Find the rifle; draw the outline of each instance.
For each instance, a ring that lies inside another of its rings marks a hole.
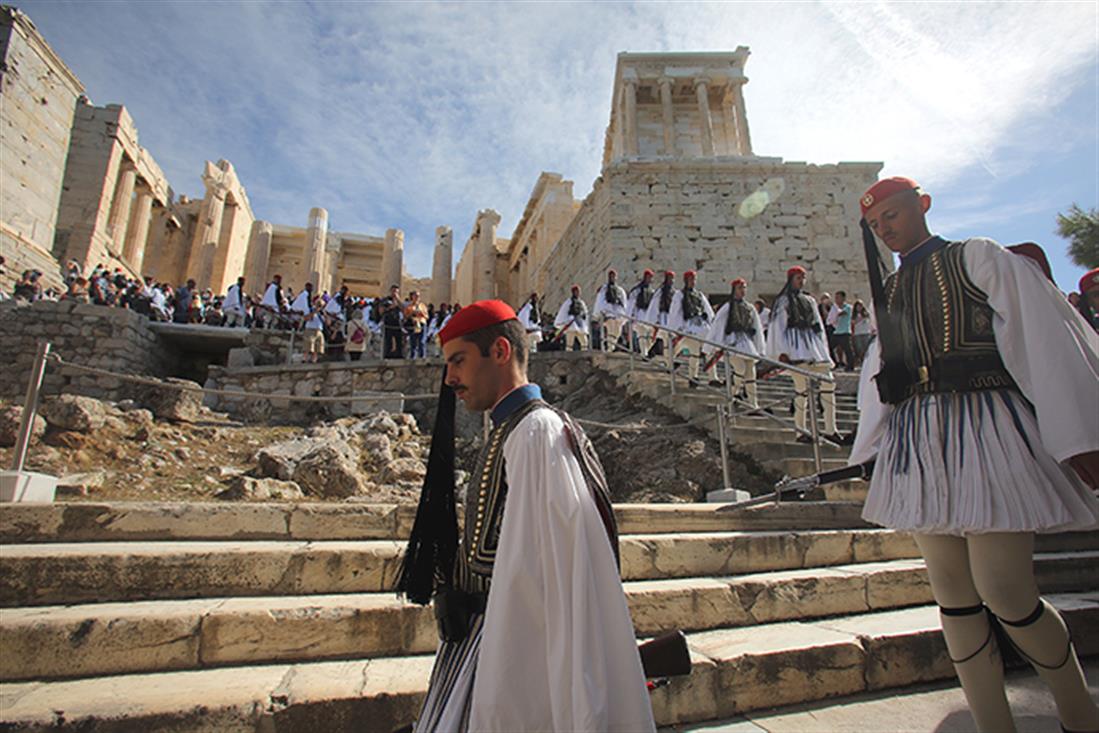
[[[720,349],[715,352],[715,353],[711,359],[704,365],[702,372],[705,373],[709,371],[724,355],[724,350]]]
[[[576,322],[577,318],[578,317],[574,317],[559,330],[555,334],[552,339],[553,342],[559,341],[567,332],[570,327]]]
[[[775,485],[775,492],[753,498],[749,500],[729,505],[726,509],[738,509],[761,505],[789,496],[801,499],[806,493],[818,487],[850,479],[861,479],[868,480],[872,475],[874,464],[873,460],[867,462],[797,478],[786,476]]]

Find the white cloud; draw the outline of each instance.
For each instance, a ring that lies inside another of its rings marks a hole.
[[[802,3],[403,3],[365,4],[207,3],[30,3],[24,8],[101,103],[122,102],[132,110],[142,137],[178,191],[199,195],[201,161],[226,157],[236,165],[259,217],[302,225],[311,206],[327,207],[333,228],[379,234],[390,225],[406,229],[406,266],[415,274],[429,273],[434,226],[449,223],[463,244],[478,208],[494,207],[503,215],[501,233],[513,228],[540,170],[555,170],[576,181],[575,194],[583,196],[598,173],[617,51],[752,48],[746,97],[754,147],[761,154],[818,162],[877,159],[930,185],[947,183],[979,164],[992,176],[1019,176],[1049,149],[1095,134],[1096,120],[1058,121],[1050,112],[1079,84],[1096,82],[1095,3],[806,4]]]

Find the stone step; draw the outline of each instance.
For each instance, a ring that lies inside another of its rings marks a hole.
[[[0,728],[45,731],[250,731],[274,733],[314,730],[334,733],[368,730],[389,731],[412,721],[425,693],[433,659],[428,655],[252,666],[87,678],[55,682],[30,681],[0,684]],[[954,675],[939,629],[937,608],[929,604],[906,609],[693,633],[687,637],[692,650],[693,672],[652,693],[653,712],[659,725],[719,719],[747,711],[923,682]],[[1086,656],[1099,652],[1099,591],[1048,596],[1070,624],[1079,654]]]
[[[5,653],[0,659],[0,680],[45,679],[202,668],[230,665],[391,656],[433,652],[437,641],[432,610],[400,602],[392,593],[154,601],[6,609],[0,621]],[[624,586],[638,636],[653,636],[675,627],[690,631],[768,624],[782,621],[857,613],[929,603],[932,599],[921,560],[909,559],[722,577],[625,582]],[[1038,554],[1034,566],[1044,593],[1099,587],[1099,551]]]
[[[0,544],[196,540],[367,540],[406,539],[414,520],[416,505],[323,503],[294,503],[61,502],[55,503],[0,503]],[[865,527],[859,506],[819,502],[800,502],[743,509],[706,503],[684,504],[615,504],[614,509],[620,534],[712,532],[717,531],[828,529]]]
[[[127,542],[2,545],[5,572],[0,575],[0,606],[30,606],[88,602],[224,596],[299,595],[382,591],[391,588],[398,572],[403,543],[396,541],[264,541]],[[789,531],[785,532],[713,532],[623,535],[620,544],[622,577],[627,580],[720,575],[910,557],[918,555],[911,537],[881,529]]]
[[[823,487],[826,502],[856,503],[860,505],[864,503],[868,494],[869,482],[856,479],[848,481],[837,482]]]
[[[786,443],[752,443],[741,446],[733,446],[734,449],[748,454],[762,462],[792,458],[812,459],[814,452],[812,444],[788,442]],[[843,460],[846,465],[846,459],[850,452],[850,446],[837,446],[830,443],[822,443],[820,449],[822,460]]]
[[[357,542],[223,541],[124,543],[71,543],[1,546],[5,570],[0,576],[0,607],[31,606],[134,600],[381,592],[392,588],[398,571],[403,542],[374,540]],[[907,535],[877,528],[772,532],[712,532],[624,535],[620,541],[621,571],[625,581],[734,575],[746,573],[809,568],[919,557],[915,542]],[[1099,550],[1099,533],[1070,533],[1040,537],[1040,551]]]
[[[811,457],[789,457],[766,460],[762,462],[764,467],[786,476],[797,477],[808,476],[817,473],[814,461]],[[827,471],[845,467],[849,462],[845,459],[839,459],[828,457],[822,453],[822,462],[821,471]]]

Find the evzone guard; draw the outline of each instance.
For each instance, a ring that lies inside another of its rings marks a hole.
[[[653,296],[652,282],[654,275],[654,270],[647,269],[643,272],[641,281],[630,290],[627,295],[628,309],[628,317],[630,321],[631,343],[633,349],[632,338],[636,336],[638,343],[638,347],[642,356],[647,356],[653,342],[651,329],[642,326],[637,322],[647,320],[647,315]]]
[[[581,291],[579,285],[574,284],[571,288],[571,296],[561,305],[556,316],[554,325],[557,330],[556,339],[565,338],[564,347],[567,351],[571,345],[571,340],[574,336],[579,342],[581,350],[587,350],[589,346],[590,318],[587,306],[580,296]]]
[[[729,350],[729,358],[733,373],[733,392],[739,394],[743,390],[748,404],[754,410],[759,409],[755,357],[762,356],[764,349],[763,329],[757,309],[745,300],[747,282],[740,277],[730,282],[731,297],[717,312],[706,340],[726,346]],[[721,356],[720,352],[711,359],[708,368],[712,366]]]
[[[619,573],[615,520],[602,468],[589,440],[571,417],[543,402],[538,386],[526,381],[526,333],[511,307],[499,301],[481,301],[461,309],[438,335],[447,363],[424,487],[397,588],[415,603],[433,603],[441,640],[416,731],[654,731],[654,723],[641,660]],[[473,470],[460,541],[454,493],[454,419],[455,395],[472,411],[489,411],[493,426]]]
[[[537,293],[531,293],[530,297],[517,314],[517,318],[524,327],[528,336],[529,351],[535,353],[543,335],[541,324],[541,310]]]
[[[604,352],[613,350],[629,317],[627,302],[627,295],[624,289],[616,284],[617,271],[611,268],[607,273],[607,282],[598,289],[593,312],[594,317],[601,320],[603,332],[601,347]]]
[[[661,340],[666,365],[671,365],[673,356],[673,338],[669,332],[660,328],[668,325],[670,319],[672,304],[676,294],[675,283],[675,271],[665,270],[663,277],[663,283],[652,298],[645,319],[648,323],[653,324],[649,337]]]
[[[766,357],[796,366],[804,370],[831,377],[833,364],[830,357],[824,329],[816,299],[802,291],[807,275],[805,268],[793,265],[787,272],[787,282],[773,302],[766,343]],[[813,441],[807,430],[809,378],[796,372],[790,372],[794,387],[795,425],[798,432],[797,440],[804,443]],[[838,442],[843,442],[837,431],[834,382],[819,381],[825,431],[827,435]]]
[[[675,293],[669,313],[668,325],[671,329],[688,335],[672,338],[672,351],[685,351],[688,359],[688,374],[691,380],[695,380],[699,373],[703,350],[701,342],[690,336],[706,339],[715,314],[705,294],[695,287],[696,279],[696,272],[688,269],[683,276],[683,287]],[[682,343],[676,346],[681,337]]]
[[[1061,724],[1066,731],[1099,731],[1099,708],[1090,696],[1070,637],[1059,613],[1039,596],[1033,570],[1034,535],[1041,532],[1094,531],[1099,527],[1099,415],[1099,339],[1034,262],[982,237],[953,242],[930,234],[925,217],[932,200],[909,178],[891,178],[876,183],[862,197],[863,229],[879,336],[868,349],[859,389],[859,427],[850,460],[854,465],[874,460],[863,518],[879,525],[913,533],[925,560],[947,647],[979,730],[1012,731],[1015,726],[1004,690],[1003,668],[994,628],[997,624],[1053,692]],[[901,259],[899,268],[882,282],[874,234]]]

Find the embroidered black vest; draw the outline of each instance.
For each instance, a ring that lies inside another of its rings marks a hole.
[[[728,335],[735,332],[741,332],[746,333],[750,336],[754,336],[756,332],[754,325],[754,320],[752,316],[754,308],[743,300],[731,299],[729,305],[729,310],[727,316],[724,333]]]
[[[640,310],[645,310],[648,308],[653,296],[652,288],[643,282],[637,285],[632,292],[636,293],[635,298],[636,307]]]
[[[571,298],[568,313],[569,315],[581,320],[587,316],[587,307],[581,299],[574,297]]]
[[[510,434],[528,414],[538,409],[552,409],[561,417],[570,448],[580,465],[586,484],[590,488],[617,561],[618,557],[618,536],[609,491],[603,469],[590,441],[579,426],[567,414],[552,407],[542,400],[534,398],[492,429],[470,475],[465,510],[464,528],[455,568],[455,587],[467,592],[482,593],[489,590],[501,529],[508,489],[503,448]]]
[[[888,276],[885,285],[886,308],[897,327],[895,338],[899,340],[910,382],[897,402],[917,394],[972,391],[1015,387],[1014,382],[1004,365],[997,348],[993,330],[993,310],[988,304],[987,295],[972,282],[965,269],[963,242],[953,242],[942,245],[928,256],[906,264]]]
[[[705,318],[705,312],[701,293],[696,288],[683,288],[682,304],[684,320],[688,322],[696,318]]]
[[[622,305],[622,301],[620,289],[617,285],[608,282],[605,288],[604,298],[608,304],[615,305]]]
[[[791,290],[787,295],[787,329],[797,329],[804,330],[817,328],[814,312],[815,308],[813,301],[807,296],[798,291]]]

